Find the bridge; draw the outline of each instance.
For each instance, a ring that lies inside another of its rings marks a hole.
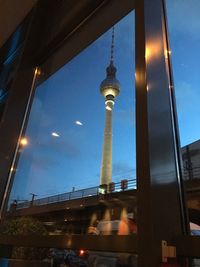
[[[124,209],[125,209],[129,215],[133,217],[137,216],[136,191],[136,179],[132,179],[130,180],[123,180],[117,183],[112,183],[108,185],[103,185],[64,193],[42,198],[35,199],[21,203],[16,204],[16,203],[11,204],[9,211],[7,213],[7,217],[31,216],[43,221],[43,222],[51,233],[85,233],[94,215],[98,221],[104,218],[106,211],[109,212],[110,219],[113,220],[119,219]],[[187,170],[185,172],[185,182],[187,197],[188,207],[200,210],[200,180],[196,175],[194,179],[188,179]]]
[[[94,215],[98,221],[103,219],[105,212],[109,212],[111,220],[119,219],[124,208],[131,214],[135,213],[136,201],[136,179],[128,180],[124,179],[117,183],[110,183],[108,186],[104,185],[68,192],[48,197],[35,199],[32,201],[26,201],[22,203],[12,203],[6,216],[9,217],[30,216],[38,219],[43,222],[51,233],[77,233],[75,234],[85,233]]]
[[[47,197],[31,200],[33,201],[25,201],[21,203],[16,203],[15,208],[16,210],[27,208],[33,206],[37,206],[46,205],[54,203],[58,203],[65,202],[71,200],[77,199],[81,199],[94,196],[99,196],[103,197],[104,194],[111,193],[123,192],[126,191],[136,189],[136,179],[132,179],[130,180],[124,179],[117,183],[111,183],[107,185],[102,185],[88,188],[79,190],[75,190],[61,194],[59,194]]]

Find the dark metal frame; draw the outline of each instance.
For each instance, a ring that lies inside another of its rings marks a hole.
[[[130,253],[137,254],[137,242],[136,235],[128,236],[116,236],[112,235],[108,236],[83,235],[75,235],[43,236],[36,236],[38,235],[30,236],[23,236],[23,239],[19,239],[14,236],[4,235],[6,236],[0,235],[0,244],[15,246],[35,247],[60,248],[66,249],[66,248],[90,250],[103,251],[117,252],[126,253]],[[39,243],[38,241],[39,238]]]
[[[34,94],[34,87],[44,80],[81,51],[115,23],[134,8],[134,1],[124,0],[115,1],[111,0],[100,1],[86,0],[80,1],[77,6],[75,2],[72,6],[73,17],[70,13],[61,29],[49,31],[56,19],[54,16],[58,18],[63,6],[58,6],[54,9],[55,1],[44,0],[38,2],[33,11],[29,21],[29,26],[24,38],[25,38],[24,47],[18,71],[12,86],[4,116],[0,129],[1,150],[0,155],[1,175],[1,183],[0,200],[3,212],[12,184],[12,178],[10,170],[14,162],[16,163],[18,157],[17,153],[19,146],[19,139],[23,134],[25,130],[30,108]],[[127,239],[129,244],[134,244],[130,241],[130,237],[101,237],[98,243],[93,241],[99,237],[81,236],[76,237],[56,237],[44,238],[42,246],[50,246],[79,248],[80,246],[95,250],[126,251],[132,251],[132,245],[127,245]],[[0,236],[0,244],[19,245],[19,238]],[[28,237],[21,239],[21,245],[28,246],[31,244],[37,247],[38,241],[38,237]],[[62,1],[66,8],[70,5],[71,1]],[[62,15],[61,21],[66,16],[66,13]],[[38,49],[38,40],[40,40],[40,46]],[[15,120],[13,123],[13,114],[15,114]],[[52,15],[53,21],[49,20]],[[119,242],[114,242],[113,240],[119,240]],[[70,239],[70,243],[65,243]],[[40,29],[43,24],[43,30]],[[38,76],[39,72],[43,74]],[[102,21],[102,13],[104,18]],[[40,64],[40,68],[36,67]]]
[[[174,90],[170,57],[170,50],[168,40],[165,9],[163,0],[142,0],[136,2],[136,119],[137,171],[137,186],[139,240],[138,241],[139,267],[147,266],[152,267],[158,266],[161,261],[161,241],[166,239],[169,243],[175,235],[186,235],[188,232],[188,223],[184,193],[182,181],[179,138],[174,95]]]

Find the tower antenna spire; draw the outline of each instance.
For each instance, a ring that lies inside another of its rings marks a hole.
[[[113,63],[114,57],[114,44],[115,30],[114,25],[112,28],[112,33],[111,46],[111,50],[110,63]]]
[[[112,29],[111,47],[110,60],[109,65],[106,69],[106,74],[107,72],[106,78],[101,82],[100,87],[100,91],[103,96],[105,100],[105,110],[106,112],[104,134],[104,139],[103,146],[102,159],[100,177],[100,185],[103,185],[108,184],[112,182],[112,115],[113,109],[115,102],[116,97],[120,94],[120,84],[116,77],[116,72],[117,70],[113,63],[114,55],[114,26]]]

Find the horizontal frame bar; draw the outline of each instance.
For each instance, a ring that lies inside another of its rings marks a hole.
[[[105,3],[96,8],[95,12],[93,13],[86,19],[71,32],[66,36],[59,48],[53,54],[48,56],[47,60],[43,59],[39,64],[41,68],[43,74],[41,77],[40,83],[41,83],[54,73],[65,64],[66,64],[72,59],[76,56],[82,51],[89,45],[98,38],[116,23],[130,12],[135,9],[135,0],[117,0],[119,1],[112,0],[108,0],[110,1],[105,1]],[[101,19],[103,14],[103,20]]]
[[[180,236],[175,238],[173,244],[175,247],[176,245],[177,255],[180,256],[184,256],[191,257],[196,258],[194,257],[200,258],[200,236],[194,236],[190,235],[192,236]]]
[[[70,235],[48,236],[40,236],[36,235],[32,236],[32,235],[28,236],[20,235],[0,235],[0,245],[18,246],[29,247],[41,247],[52,248],[75,249],[82,249],[100,251],[118,252],[125,253],[133,253],[133,254],[137,253],[137,239],[136,235],[119,236],[115,235],[100,236],[90,235]]]

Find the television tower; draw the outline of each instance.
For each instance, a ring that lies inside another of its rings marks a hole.
[[[107,184],[111,183],[112,181],[112,114],[116,96],[118,96],[120,92],[120,85],[119,81],[115,77],[117,69],[114,65],[113,61],[114,57],[114,28],[113,26],[112,30],[111,53],[109,65],[106,70],[107,75],[106,78],[102,82],[100,86],[100,91],[103,96],[104,96],[105,100],[105,108],[106,110],[104,136],[103,150],[102,157],[101,169],[100,178],[100,185]]]

